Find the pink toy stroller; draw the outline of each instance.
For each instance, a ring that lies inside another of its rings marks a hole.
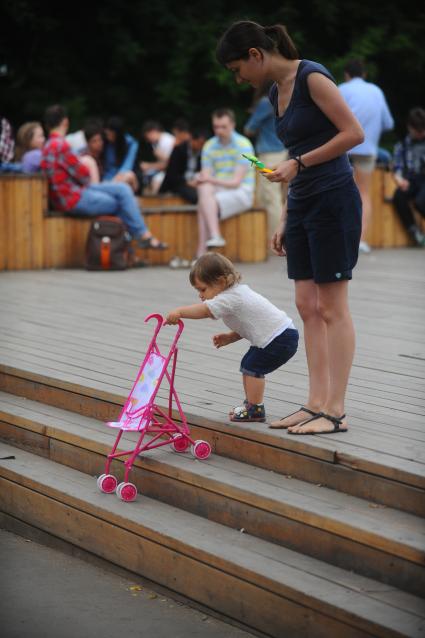
[[[208,442],[201,440],[194,441],[190,436],[190,431],[177,394],[174,385],[177,356],[177,343],[184,327],[183,321],[179,321],[177,331],[167,356],[162,355],[156,341],[159,332],[164,323],[163,317],[159,314],[151,314],[145,318],[145,323],[154,317],[157,321],[155,332],[132,389],[124,405],[117,422],[107,422],[107,426],[119,429],[116,440],[106,462],[105,471],[97,480],[98,488],[105,493],[116,493],[121,500],[129,502],[134,501],[137,495],[137,487],[128,481],[129,473],[137,456],[143,452],[166,445],[171,445],[172,450],[180,453],[186,451],[190,444],[192,453],[197,459],[205,460],[211,455],[211,447]],[[134,431],[140,433],[134,450],[116,452],[122,434],[126,431]],[[164,376],[167,380],[169,385],[168,412],[164,412],[154,401]],[[130,457],[125,461],[125,472],[124,481],[119,484],[115,476],[109,473],[112,460],[124,456]],[[173,398],[182,423],[177,423],[172,419]],[[167,369],[172,360],[171,372]]]

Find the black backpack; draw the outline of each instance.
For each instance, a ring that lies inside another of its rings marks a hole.
[[[86,259],[85,266],[87,270],[126,270],[129,266],[129,248],[131,238],[123,222],[118,217],[110,216],[100,216],[92,221],[88,235],[86,245]]]

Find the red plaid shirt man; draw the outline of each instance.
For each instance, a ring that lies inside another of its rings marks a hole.
[[[42,156],[41,167],[47,176],[49,183],[49,199],[54,208],[60,211],[65,211],[72,210],[77,204],[81,197],[81,192],[83,188],[89,184],[89,172],[87,167],[79,161],[78,157],[72,153],[70,146],[63,136],[53,131],[42,151]]]

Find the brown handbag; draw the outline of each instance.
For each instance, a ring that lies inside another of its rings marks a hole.
[[[129,268],[129,256],[130,236],[123,222],[118,217],[110,216],[100,216],[92,221],[88,235],[86,245],[86,259],[85,266],[87,270],[123,270]]]

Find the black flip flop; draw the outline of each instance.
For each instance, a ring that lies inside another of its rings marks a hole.
[[[314,417],[319,413],[313,411],[303,406],[299,406],[301,407],[294,412],[281,418],[280,420],[282,420],[291,416],[297,413],[298,412],[303,411],[309,414]],[[269,429],[287,429],[288,426],[277,426],[269,425]]]
[[[342,433],[347,432],[349,428],[340,428],[342,421],[346,415],[344,414],[338,418],[322,412],[320,412],[298,425],[303,426],[319,418],[324,418],[329,421],[333,423],[333,429],[328,431],[316,432],[293,432],[288,430],[288,435],[316,435]]]

